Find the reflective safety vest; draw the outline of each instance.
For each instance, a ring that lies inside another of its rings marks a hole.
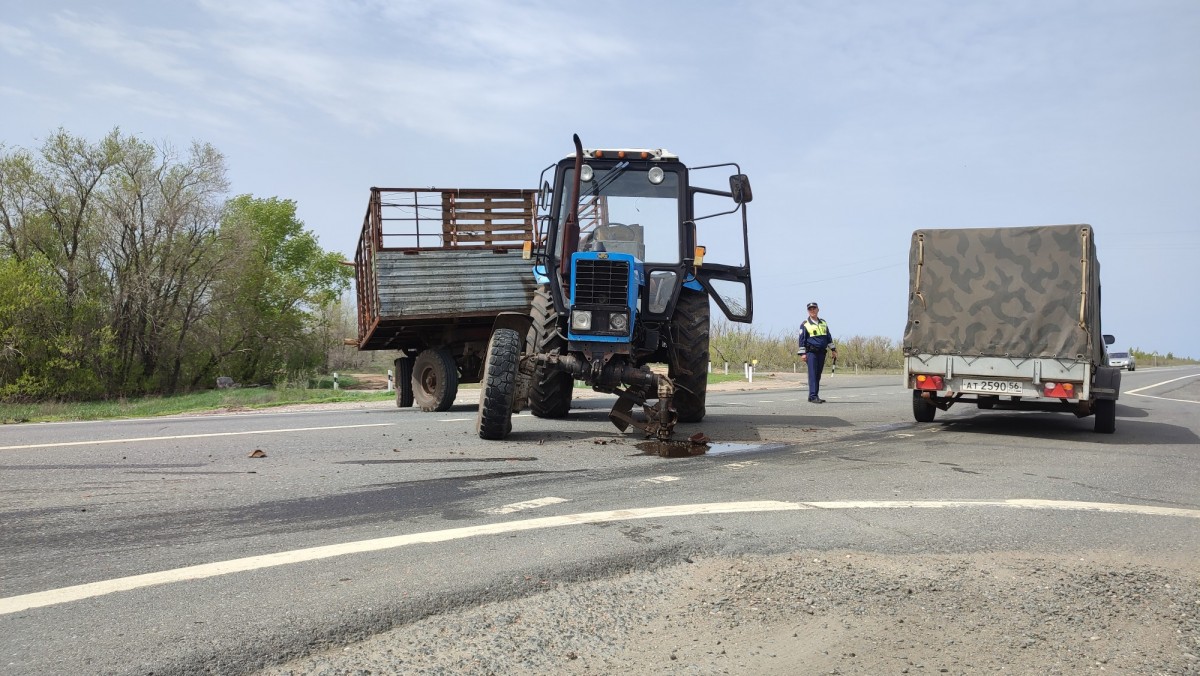
[[[818,319],[817,323],[814,323],[810,320],[805,320],[804,325],[810,337],[824,336],[828,335],[829,331],[826,321],[822,319]]]
[[[823,352],[830,346],[832,342],[827,323],[822,319],[818,319],[815,323],[807,318],[802,325],[802,335],[804,340],[801,346],[805,351]]]

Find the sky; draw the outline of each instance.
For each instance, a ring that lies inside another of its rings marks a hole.
[[[756,332],[794,335],[810,300],[818,301],[835,337],[883,336],[899,342],[906,322],[908,246],[913,229],[1087,223],[1094,226],[1102,273],[1104,330],[1117,336],[1117,346],[1200,358],[1200,4],[1197,0],[869,0],[522,2],[499,0],[210,0],[0,1],[0,145],[34,150],[58,128],[95,141],[111,130],[185,148],[193,141],[211,143],[226,156],[232,193],[290,199],[323,248],[353,256],[371,187],[534,188],[543,169],[572,151],[573,132],[589,147],[667,148],[689,165],[737,162],[753,184],[754,200],[748,205]]]

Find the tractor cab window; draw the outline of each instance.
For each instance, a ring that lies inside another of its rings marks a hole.
[[[662,263],[677,263],[680,259],[680,241],[679,176],[673,171],[662,172],[658,184],[651,182],[647,169],[631,169],[625,164],[608,169],[584,169],[580,183],[579,214],[580,233],[578,250],[628,253],[645,262]],[[573,203],[567,198],[562,204],[559,222],[564,226]],[[563,176],[564,185],[573,185],[573,169],[568,169]]]

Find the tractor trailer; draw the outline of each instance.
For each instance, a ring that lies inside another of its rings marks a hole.
[[[484,353],[496,318],[503,312],[528,312],[535,288],[528,261],[523,258],[523,244],[533,235],[534,190],[504,189],[372,188],[355,257],[358,321],[357,347],[361,350],[395,350],[397,406],[410,407],[416,404],[424,411],[446,411],[453,403],[460,383],[479,383],[481,378]]]

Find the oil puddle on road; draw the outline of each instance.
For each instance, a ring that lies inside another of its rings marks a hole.
[[[537,457],[527,456],[512,456],[510,457],[462,458],[425,458],[374,460],[370,459],[338,461],[333,464],[373,465],[380,464],[406,464],[429,463],[467,463],[490,462],[523,462],[536,461]]]
[[[641,455],[674,458],[723,455],[784,448],[787,444],[773,443],[698,443],[686,441],[647,441],[634,445],[642,451]]]

